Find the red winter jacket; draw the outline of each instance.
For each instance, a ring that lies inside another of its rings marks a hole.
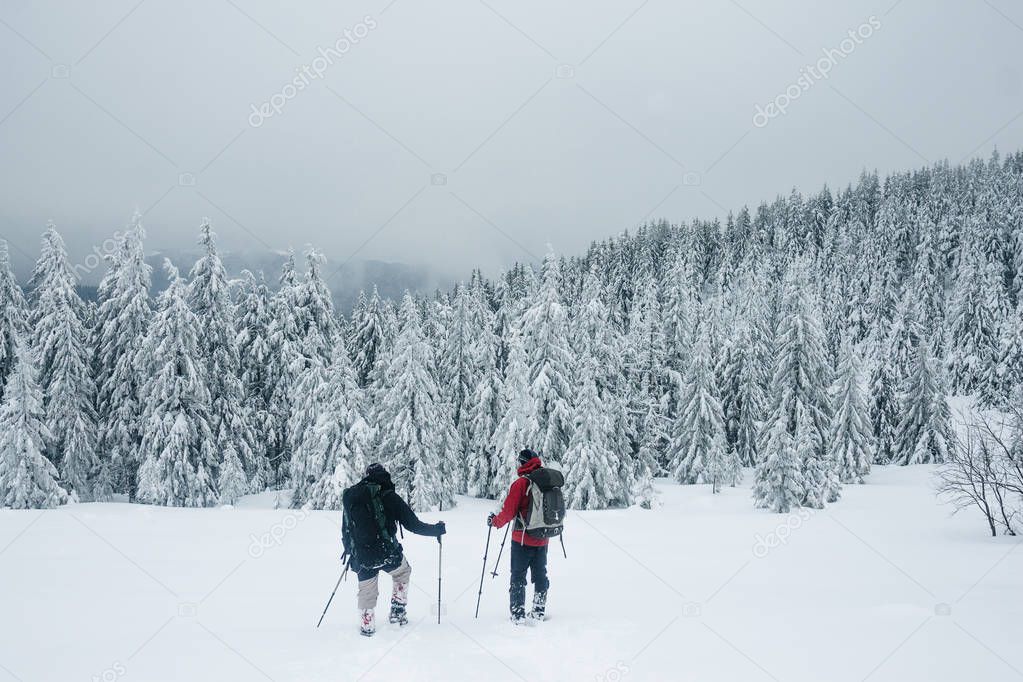
[[[539,457],[534,457],[518,468],[517,472],[519,476],[512,484],[500,511],[493,520],[493,527],[500,528],[519,517],[525,518],[529,508],[530,498],[528,492],[529,482],[524,475],[541,467],[542,463]],[[521,529],[514,529],[512,533],[513,541],[528,546],[541,547],[548,545],[548,538],[535,538],[526,534]]]

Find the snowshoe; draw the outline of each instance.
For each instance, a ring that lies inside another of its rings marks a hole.
[[[364,636],[370,637],[374,635],[376,631],[374,609],[364,609],[361,614],[361,619],[360,634]]]
[[[536,592],[534,596],[532,608],[528,615],[531,620],[538,621],[542,621],[546,620],[546,608],[547,592]]]
[[[406,605],[398,602],[392,601],[389,617],[389,623],[402,626],[406,625],[408,621],[406,609]]]

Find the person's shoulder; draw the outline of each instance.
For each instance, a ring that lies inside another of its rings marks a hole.
[[[384,502],[394,504],[401,506],[408,506],[404,499],[398,494],[394,488],[386,488],[381,493],[381,497]]]

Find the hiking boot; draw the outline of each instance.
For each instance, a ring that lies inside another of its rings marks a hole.
[[[392,600],[389,618],[389,623],[403,626],[408,623],[406,608],[405,604]]]
[[[524,625],[526,621],[526,617],[525,610],[523,606],[516,605],[516,606],[511,607],[511,614],[510,618],[513,624],[518,625]]]
[[[533,602],[532,609],[529,614],[529,618],[539,621],[545,620],[545,614],[547,595],[547,591],[542,592],[535,592]]]
[[[375,625],[375,617],[373,609],[364,609],[361,613],[361,619],[360,634],[368,637],[374,635],[376,630]]]
[[[399,582],[395,581],[392,590],[391,607],[388,621],[392,624],[406,625],[408,621],[406,611],[408,587],[408,582]]]

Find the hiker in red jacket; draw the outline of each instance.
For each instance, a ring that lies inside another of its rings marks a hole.
[[[510,603],[511,619],[517,625],[524,624],[526,616],[525,610],[526,572],[529,570],[534,589],[533,607],[528,617],[538,620],[544,620],[549,581],[547,574],[547,561],[548,539],[534,537],[524,532],[522,520],[526,517],[530,505],[528,474],[542,467],[541,459],[533,450],[525,449],[517,455],[518,477],[513,483],[499,513],[489,515],[487,524],[499,529],[510,522],[515,521],[512,534],[511,558]]]

